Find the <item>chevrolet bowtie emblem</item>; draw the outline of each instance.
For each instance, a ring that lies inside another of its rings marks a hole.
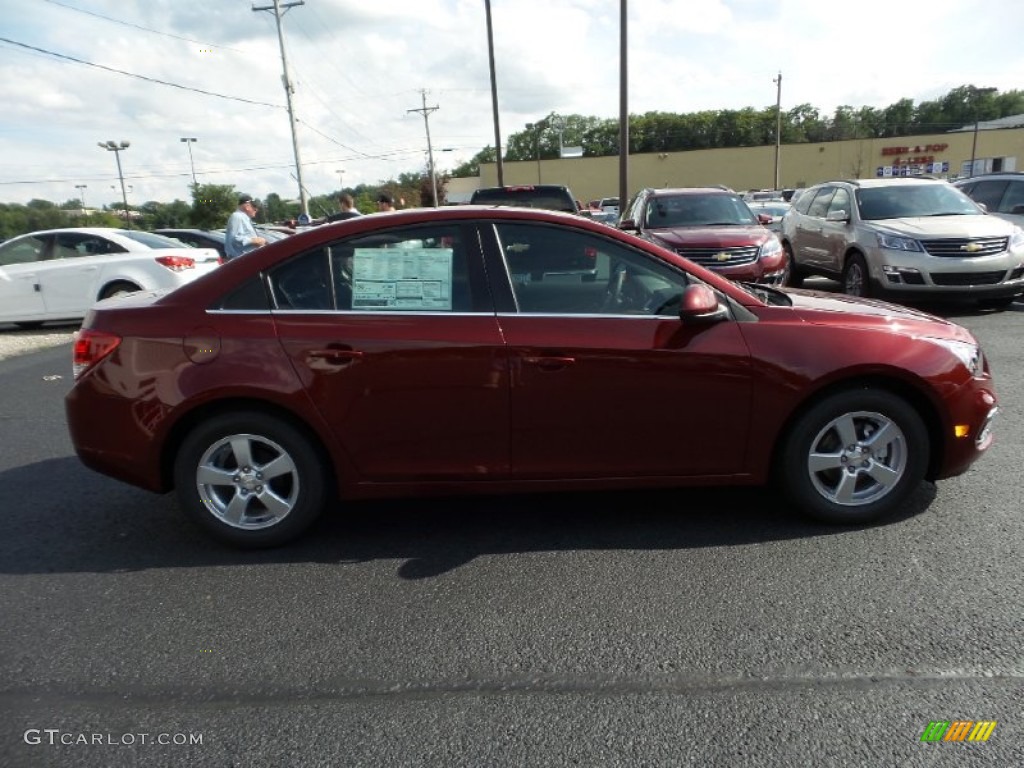
[[[730,254],[726,252],[719,252],[714,255],[714,259],[719,262],[728,261],[730,258]]]
[[[960,250],[965,251],[971,253],[976,252],[982,249],[984,247],[977,243],[972,242],[961,246]]]

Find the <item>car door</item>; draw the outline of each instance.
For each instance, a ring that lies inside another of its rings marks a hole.
[[[820,235],[822,252],[821,268],[839,275],[843,270],[846,251],[851,238],[851,223],[853,215],[852,207],[853,201],[847,188],[837,186],[829,201],[821,227]]]
[[[46,309],[39,281],[39,267],[48,251],[51,238],[44,234],[29,234],[0,245],[0,320],[16,322],[45,319]]]
[[[735,321],[688,327],[679,320],[679,299],[690,278],[684,273],[640,251],[591,233],[539,224],[496,222],[485,242],[489,243],[488,271],[497,281],[493,288],[500,308],[499,321],[508,346],[511,381],[511,470],[515,479],[723,476],[743,471],[751,395],[751,370],[747,348]],[[512,304],[501,302],[503,285]]]
[[[396,227],[374,235],[341,240],[297,256],[269,272],[268,279],[275,305],[273,313],[280,342],[315,404],[345,450],[359,479],[366,482],[475,481],[507,477],[509,408],[507,354],[486,285],[475,228],[464,224]]]
[[[41,265],[39,275],[44,300],[48,313],[52,316],[83,316],[96,301],[99,288],[98,284],[104,263],[110,260],[110,254],[126,251],[123,247],[95,234],[79,232],[56,232],[48,260]]]
[[[799,254],[796,259],[801,265],[816,271],[834,271],[834,267],[830,262],[828,242],[825,233],[825,218],[832,198],[836,190],[835,186],[823,186],[818,190],[806,210],[806,215],[801,216],[797,224],[798,234],[796,241],[799,245]]]

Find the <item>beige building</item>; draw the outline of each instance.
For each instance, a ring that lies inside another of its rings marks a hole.
[[[988,171],[1017,171],[1018,158],[1024,158],[1024,127],[1000,128],[982,124],[982,131],[966,130],[901,138],[870,139],[783,145],[779,154],[779,188],[801,188],[825,180],[837,178],[866,178],[881,175],[927,174],[951,180]],[[775,146],[768,146],[630,155],[628,192],[647,187],[725,185],[737,191],[775,187]],[[580,202],[618,194],[618,156],[594,158],[570,158],[504,163],[503,173],[506,186],[542,183],[567,185]],[[497,186],[497,164],[482,164],[479,178],[453,179],[448,185],[450,200],[465,200],[474,188]],[[975,159],[975,174],[969,174],[972,152]]]

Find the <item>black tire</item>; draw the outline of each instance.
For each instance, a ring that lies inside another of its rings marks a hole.
[[[794,260],[792,248],[789,243],[784,243],[783,246],[786,263],[783,281],[783,285],[798,288],[803,286],[804,276],[798,268]]]
[[[174,475],[177,495],[184,513],[218,540],[239,548],[250,549],[280,546],[293,540],[305,531],[323,511],[328,497],[324,463],[308,436],[283,419],[262,413],[245,411],[223,414],[205,421],[192,430],[182,443],[175,460]]]
[[[786,439],[780,455],[779,478],[785,492],[804,514],[819,521],[836,524],[863,524],[892,514],[920,484],[928,467],[930,444],[926,428],[918,412],[902,398],[883,390],[857,389],[834,394],[815,404],[797,419]],[[875,446],[871,437],[885,441]]]
[[[22,330],[34,330],[42,327],[44,321],[22,321],[20,322],[15,322],[14,325]]]
[[[860,254],[852,254],[847,260],[842,275],[842,286],[843,292],[849,295],[867,298],[872,295],[870,277],[865,260]]]
[[[998,298],[992,298],[982,299],[978,301],[979,308],[1001,311],[1009,308],[1019,297],[1002,297]]]
[[[138,285],[124,281],[120,281],[108,285],[104,287],[99,296],[100,300],[111,298],[117,296],[124,295],[142,290]]]

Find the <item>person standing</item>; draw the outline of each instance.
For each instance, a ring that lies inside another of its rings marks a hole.
[[[381,193],[377,199],[377,206],[378,212],[393,212],[396,210],[392,196],[386,193]]]
[[[339,212],[331,215],[325,219],[325,223],[329,223],[333,222],[362,216],[362,213],[355,208],[353,196],[347,193],[343,193],[338,197]]]
[[[238,208],[228,219],[225,236],[225,255],[228,260],[238,257],[265,244],[267,239],[258,235],[252,223],[252,219],[256,216],[257,210],[252,197],[248,195],[240,195],[238,202]]]

